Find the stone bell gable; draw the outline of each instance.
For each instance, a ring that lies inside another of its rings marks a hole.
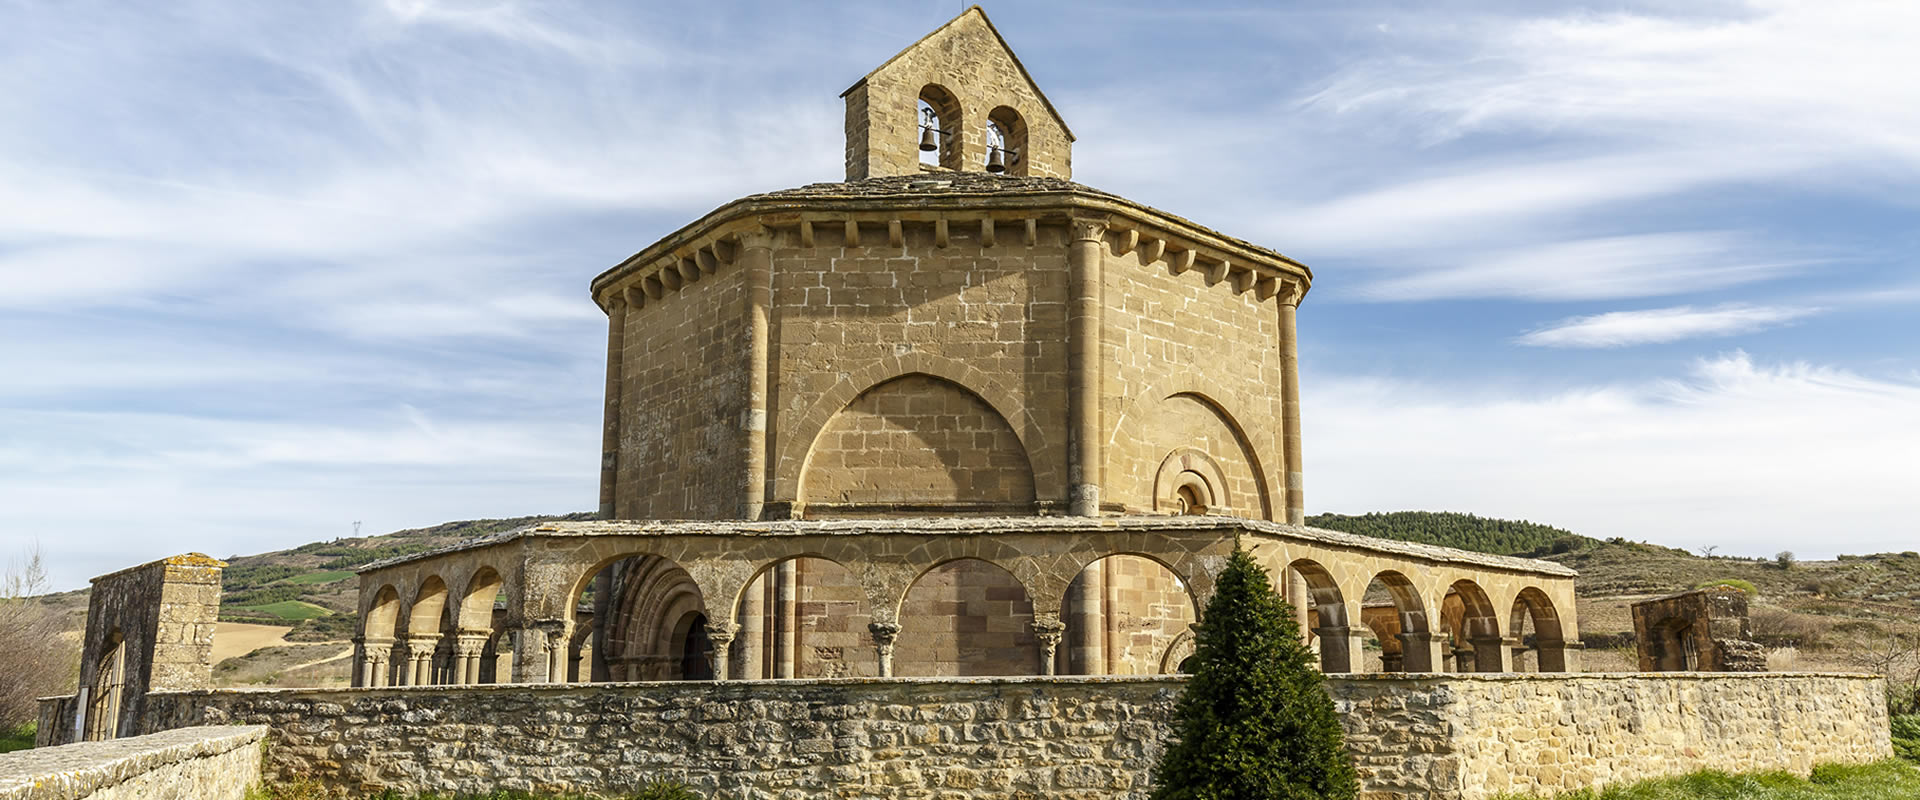
[[[1006,135],[1006,174],[1018,176],[1070,178],[1073,134],[984,13],[976,5],[882,64],[843,93],[846,103],[846,180],[917,174],[935,168],[921,164],[919,148],[922,134],[918,106],[923,100],[939,115],[938,162],[940,170],[984,172],[989,156],[986,126],[994,122]]]

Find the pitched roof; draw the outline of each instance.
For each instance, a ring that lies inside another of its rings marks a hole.
[[[858,80],[839,96],[844,97],[902,57],[938,34],[952,27],[970,14],[977,15],[1013,63],[1070,142],[1077,140],[1064,119],[1044,93],[1012,49],[979,5],[974,5],[951,20],[925,35],[911,45],[903,49]]]

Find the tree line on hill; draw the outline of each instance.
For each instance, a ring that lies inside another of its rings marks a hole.
[[[1556,527],[1519,520],[1505,520],[1453,512],[1401,511],[1397,512],[1372,512],[1360,515],[1320,514],[1307,517],[1306,523],[1310,526],[1377,538],[1442,546],[1498,555],[1539,556],[1571,552],[1598,544],[1596,540]]]

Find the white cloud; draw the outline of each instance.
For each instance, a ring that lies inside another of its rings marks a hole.
[[[1683,306],[1635,311],[1621,311],[1569,318],[1525,334],[1515,339],[1518,343],[1531,346],[1566,348],[1610,348],[1749,333],[1819,313],[1817,308],[1729,304],[1708,308]]]
[[[1359,294],[1375,299],[1399,301],[1481,296],[1510,297],[1549,301],[1627,298],[1674,294],[1721,288],[1777,276],[1803,263],[1765,252],[1732,233],[1707,231],[1642,234],[1592,238],[1482,252],[1443,253],[1432,257],[1436,261],[1360,286]]]
[[[1685,547],[1720,545],[1724,551],[1764,556],[1785,548],[1808,556],[1913,549],[1920,504],[1913,477],[1920,474],[1920,381],[1878,379],[1805,363],[1761,364],[1738,352],[1700,361],[1683,377],[1551,391],[1515,387],[1472,388],[1328,375],[1304,379],[1309,508],[1326,511],[1401,509],[1457,510],[1550,523],[1600,538],[1617,536]]]

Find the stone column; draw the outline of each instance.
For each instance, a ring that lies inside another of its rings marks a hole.
[[[1285,522],[1301,526],[1305,522],[1304,501],[1296,312],[1306,290],[1303,284],[1288,282],[1279,298],[1279,325],[1281,338],[1283,467],[1285,476]]]
[[[1036,617],[1031,624],[1034,635],[1040,647],[1041,675],[1052,676],[1057,673],[1056,660],[1062,636],[1067,626],[1057,618],[1047,617]]]
[[[544,655],[547,662],[546,683],[569,683],[567,669],[571,643],[567,623],[559,620],[546,620],[539,623],[544,635]]]
[[[1324,626],[1313,631],[1319,638],[1321,646],[1321,666],[1323,673],[1331,674],[1355,672],[1355,658],[1363,652],[1362,637],[1350,626]]]
[[[511,681],[515,683],[543,683],[548,681],[549,659],[547,653],[547,632],[536,622],[509,632],[514,640]]]
[[[1498,673],[1511,671],[1510,649],[1509,640],[1496,634],[1491,636],[1477,636],[1472,639],[1474,672],[1479,673]]]
[[[601,570],[595,577],[594,614],[589,638],[591,657],[583,671],[585,680],[589,682],[611,680],[611,672],[606,660],[608,631],[613,624],[612,619],[615,589],[615,569],[610,566]]]
[[[745,287],[746,316],[748,323],[748,407],[743,421],[745,455],[744,520],[760,520],[764,512],[767,482],[767,443],[770,355],[770,309],[772,297],[772,259],[773,233],[764,228],[757,227],[738,236]]]
[[[729,669],[730,665],[729,652],[736,635],[737,626],[730,622],[709,622],[706,626],[708,637],[713,647],[712,666],[715,681],[725,681],[729,679]]]
[[[392,650],[393,644],[391,639],[355,637],[356,660],[355,664],[354,687],[372,687],[382,685],[384,681],[383,669],[387,660],[384,655]]]
[[[1106,636],[1104,562],[1096,561],[1084,568],[1070,590],[1069,602],[1072,608],[1069,645],[1069,669],[1080,674],[1089,675],[1104,674],[1106,666],[1105,642]]]
[[[1402,644],[1402,670],[1411,673],[1438,672],[1442,661],[1441,643],[1435,635],[1425,632],[1404,632],[1396,635]]]
[[[628,306],[623,293],[615,291],[608,301],[608,347],[604,398],[603,443],[598,514],[601,519],[614,519],[616,512],[615,501],[617,486],[624,345],[624,330]]]
[[[486,632],[469,630],[458,633],[455,642],[455,666],[452,682],[459,685],[476,685],[480,683],[480,668],[481,658],[490,635]]]
[[[434,681],[433,668],[433,656],[440,642],[440,636],[436,634],[428,636],[408,636],[403,644],[406,654],[406,664],[403,671],[406,677],[404,685],[413,686],[421,686],[432,685]]]
[[[878,660],[878,677],[893,677],[893,661],[894,645],[901,628],[897,623],[887,622],[874,622],[869,624],[869,629],[875,643]]]
[[[739,623],[737,671],[741,680],[756,680],[765,677],[766,600],[768,573],[763,572],[761,576],[754,578],[743,593]]]
[[[773,568],[775,593],[772,618],[774,630],[773,677],[786,679],[795,677],[797,664],[797,616],[796,611],[798,594],[796,560],[789,559],[778,564]]]
[[[1074,219],[1070,226],[1069,265],[1070,269],[1068,321],[1069,513],[1076,516],[1098,516],[1100,512],[1100,482],[1102,466],[1101,393],[1102,360],[1101,347],[1102,279],[1106,226],[1104,221]]]

